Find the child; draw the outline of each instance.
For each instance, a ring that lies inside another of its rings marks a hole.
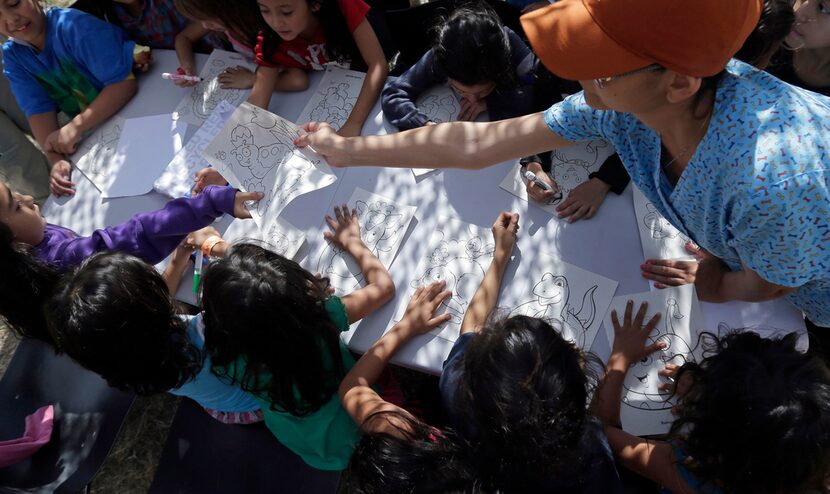
[[[168,202],[162,210],[138,214],[123,224],[98,230],[84,238],[65,228],[46,223],[33,199],[13,192],[0,181],[0,269],[4,274],[4,282],[0,284],[0,312],[8,321],[11,328],[19,334],[49,341],[43,321],[41,307],[50,294],[61,272],[69,270],[96,252],[104,250],[117,250],[135,255],[152,264],[158,263],[171,253],[187,234],[210,224],[225,213],[241,218],[250,218],[250,213],[245,209],[244,202],[261,199],[261,193],[241,193],[229,187],[208,187],[199,195],[190,199],[178,199]]]
[[[306,70],[323,70],[325,64],[331,62],[346,63],[367,68],[367,73],[361,91],[347,120],[338,132],[342,136],[359,136],[362,126],[379,95],[388,74],[387,60],[376,35],[367,18],[369,6],[361,0],[259,0],[259,5],[262,18],[271,29],[262,32],[256,48],[256,59],[259,66],[255,83],[249,102],[267,109],[273,91],[286,87],[286,74],[279,71],[291,68]],[[303,90],[308,85],[307,78],[304,87],[293,87],[292,90]]]
[[[489,111],[490,120],[499,120],[532,112],[533,93],[520,81],[524,78],[518,71],[521,63],[531,52],[518,35],[502,25],[497,16],[490,8],[482,6],[475,9],[465,7],[455,10],[440,26],[435,45],[417,63],[396,79],[387,83],[382,94],[382,106],[385,117],[402,131],[431,123],[428,117],[418,109],[415,102],[420,94],[434,86],[448,83],[461,99],[461,110],[457,120],[474,121],[482,112]]]
[[[166,391],[176,395],[189,397],[201,405],[211,416],[225,423],[249,423],[263,420],[257,401],[237,386],[221,380],[211,372],[210,357],[203,353],[204,342],[202,316],[181,316],[177,314],[175,303],[161,275],[150,265],[136,257],[121,252],[102,252],[92,256],[74,273],[68,276],[57,290],[48,308],[49,327],[58,351],[67,354],[82,366],[101,375],[112,387],[142,395],[149,395]],[[174,258],[173,263],[187,265],[187,254]]]
[[[16,98],[26,114],[33,132],[52,165],[50,188],[55,195],[72,195],[74,185],[70,180],[71,165],[64,156],[74,152],[84,133],[99,125],[123,107],[137,91],[136,81],[132,73],[133,63],[148,63],[150,55],[149,49],[133,52],[137,45],[128,39],[123,31],[92,16],[72,9],[50,9],[44,12],[35,0],[21,0],[13,4],[3,3],[0,7],[0,33],[12,38],[3,45],[4,69]],[[58,129],[57,111],[62,111],[73,120]]]
[[[187,27],[176,36],[175,47],[183,75],[196,75],[196,68],[193,52],[193,46],[196,41],[211,33],[221,33],[236,51],[253,63],[255,57],[254,48],[256,46],[258,33],[262,27],[262,20],[256,5],[253,1],[244,1],[235,3],[232,8],[228,8],[228,3],[221,0],[173,0],[178,11],[192,21]],[[236,67],[227,70],[219,76],[218,81],[223,88],[247,89],[253,87],[255,73],[243,67]],[[179,86],[192,86],[197,82],[177,81]]]
[[[211,264],[204,275],[203,294],[206,346],[212,358],[214,372],[228,378],[256,396],[264,413],[265,423],[281,443],[297,454],[312,467],[325,470],[343,470],[359,438],[358,428],[343,409],[337,397],[337,387],[354,361],[338,334],[349,329],[350,324],[368,315],[393,297],[394,285],[383,265],[362,242],[356,212],[344,207],[335,207],[335,218],[326,218],[332,231],[325,234],[328,240],[355,258],[366,279],[366,285],[341,298],[326,294],[327,281],[316,278],[294,262],[255,245],[245,244],[234,246],[227,257]]]
[[[629,367],[658,349],[656,345],[644,346],[659,316],[643,326],[646,304],[642,305],[632,320],[633,304],[629,301],[621,324],[615,311],[611,313],[615,336],[607,373],[599,390],[595,412],[606,424],[605,430],[614,454],[622,465],[664,486],[665,492],[738,493],[766,494],[819,490],[830,465],[830,371],[817,355],[801,354],[796,348],[796,334],[791,334],[779,339],[765,339],[752,332],[734,333],[718,339],[699,364],[690,363],[679,368],[672,366],[660,373],[678,383],[675,391],[679,399],[668,442],[642,439],[618,429],[622,385]]]

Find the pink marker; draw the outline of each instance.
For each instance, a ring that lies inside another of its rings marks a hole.
[[[188,75],[167,73],[164,73],[161,75],[163,79],[175,81],[201,82],[203,80],[201,77]]]

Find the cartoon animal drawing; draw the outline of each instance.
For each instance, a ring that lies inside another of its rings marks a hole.
[[[578,186],[588,181],[591,170],[596,161],[591,162],[577,158],[569,158],[557,151],[552,151],[551,155],[552,159],[551,174],[553,179],[563,193],[563,196],[551,204],[560,203],[565,196]],[[594,154],[594,160],[596,160],[596,151]]]
[[[111,164],[111,160],[115,155],[116,150],[122,129],[120,124],[114,124],[111,129],[103,128],[89,143],[84,146],[87,150],[83,158],[85,162],[87,173],[102,179],[106,178]]]
[[[287,254],[293,251],[295,246],[296,246],[297,240],[291,237],[285,233],[279,230],[276,224],[269,228],[264,237],[266,241],[273,251],[279,254],[287,257]]]
[[[444,96],[434,95],[428,95],[419,102],[418,106],[419,110],[427,116],[430,121],[437,123],[442,123],[449,122],[455,119],[460,110],[459,104],[453,95],[442,95]]]
[[[341,83],[334,87],[328,87],[322,99],[315,108],[311,111],[310,116],[311,120],[327,122],[338,128],[348,119],[356,99],[349,96],[349,85],[345,83]]]
[[[653,203],[647,201],[646,206],[648,213],[643,217],[643,222],[653,239],[666,241],[678,238],[684,242],[689,241],[689,238],[683,234],[667,220],[662,216]]]
[[[586,342],[586,334],[593,323],[596,315],[596,308],[595,295],[598,285],[593,286],[583,293],[580,309],[576,310],[570,303],[570,287],[566,277],[546,272],[534,286],[532,292],[536,298],[518,306],[511,312],[510,316],[519,315],[547,319],[559,319],[563,324],[563,337],[572,341],[582,348],[586,348],[591,342]]]
[[[427,285],[434,282],[442,281],[446,282],[445,290],[450,291],[452,295],[442,305],[444,312],[448,313],[451,317],[447,324],[460,325],[467,308],[484,276],[485,270],[477,260],[461,257],[457,257],[446,260],[443,264],[430,266],[418,279],[411,281],[410,285],[413,289],[420,285]],[[433,253],[429,258],[434,258]]]

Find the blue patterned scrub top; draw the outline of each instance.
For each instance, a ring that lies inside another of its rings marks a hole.
[[[733,59],[718,85],[714,110],[708,130],[675,186],[671,186],[659,166],[661,144],[659,135],[630,114],[591,109],[580,92],[547,109],[544,116],[549,129],[567,140],[578,141],[605,138],[614,145],[633,181],[668,220],[682,232],[737,271],[744,265],[772,283],[799,289],[786,297],[819,326],[830,326],[830,191],[828,187],[830,168],[827,148],[830,144],[830,98],[789,85],[762,71]]]

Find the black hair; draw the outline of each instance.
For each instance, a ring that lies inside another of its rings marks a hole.
[[[59,352],[64,352],[84,367],[99,374],[113,387],[142,395],[158,393],[182,386],[199,372],[203,364],[201,351],[189,342],[185,321],[177,315],[174,302],[162,277],[153,267],[136,257],[118,252],[101,252],[90,257],[73,273],[64,278],[52,299],[48,313],[49,328]]]
[[[765,0],[763,10],[758,24],[748,37],[734,57],[751,65],[761,68],[768,63],[771,56],[779,47],[781,43],[791,30],[795,21],[795,14],[790,0]]]
[[[490,322],[468,346],[463,362],[463,372],[459,379],[455,403],[449,405],[468,421],[471,427],[462,433],[469,436],[476,450],[474,461],[484,489],[514,492],[533,492],[555,483],[562,485],[578,483],[582,455],[586,453],[581,445],[588,419],[587,404],[589,389],[596,380],[585,371],[588,363],[579,350],[543,319],[515,316]]]
[[[19,337],[28,337],[52,343],[44,313],[44,308],[60,278],[60,273],[55,267],[43,262],[31,253],[31,246],[16,242],[9,226],[0,221],[0,272],[4,278],[0,286],[0,313],[12,331]]]
[[[684,465],[706,484],[717,485],[727,493],[775,494],[800,490],[820,483],[830,464],[830,371],[820,357],[800,353],[796,348],[797,334],[790,334],[782,338],[766,339],[753,332],[741,332],[710,338],[715,342],[699,364],[688,363],[680,369],[676,381],[685,373],[692,373],[693,383],[677,409],[678,415],[670,430],[670,436],[681,442],[689,460]]]
[[[230,31],[233,36],[253,48],[257,42],[257,37],[264,24],[256,2],[252,0],[235,1],[231,7],[226,0],[174,0],[175,7],[181,14],[190,19],[200,21],[213,21],[218,20]]]
[[[284,411],[296,416],[304,416],[317,410],[332,398],[346,373],[341,352],[339,331],[324,308],[327,282],[316,278],[293,261],[254,244],[245,243],[234,246],[228,256],[209,265],[203,279],[203,300],[206,348],[211,356],[214,372],[221,377],[229,377],[244,389],[269,399],[273,410]],[[241,372],[235,367],[241,363],[245,369]]]
[[[491,82],[500,88],[509,88],[516,84],[515,68],[511,65],[511,49],[509,37],[497,15],[488,5],[480,4],[462,7],[455,10],[446,19],[442,20],[437,28],[436,40],[432,49],[436,64],[449,78],[466,85],[478,84]]]
[[[399,431],[400,436],[384,432],[372,432],[364,433],[353,454],[344,476],[344,492],[361,494],[412,493],[470,493],[479,492],[479,485],[471,465],[471,458],[474,453],[470,444],[451,430],[440,431],[404,412],[394,411],[377,412],[368,418],[365,422],[385,420]]]
[[[352,68],[362,68],[367,64],[363,60],[352,34],[349,30],[345,17],[340,9],[338,0],[306,0],[310,10],[318,6],[319,8],[316,12],[312,11],[310,14],[316,16],[319,20],[326,38],[325,46],[327,59],[341,63],[351,62]],[[263,28],[261,34],[263,41],[263,54],[265,59],[269,59],[276,52],[281,40],[278,34],[263,21]]]

